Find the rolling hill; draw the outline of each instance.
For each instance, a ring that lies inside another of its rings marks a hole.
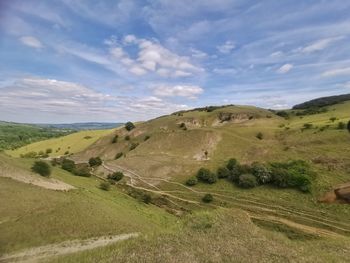
[[[350,100],[325,107],[315,113],[299,109],[286,110],[282,113],[250,106],[235,106],[209,107],[179,112],[137,124],[129,131],[123,127],[101,131],[83,131],[59,138],[38,142],[7,153],[14,157],[0,155],[4,165],[28,170],[35,159],[17,157],[32,151],[43,151],[52,147],[51,157],[62,155],[70,147],[69,158],[78,163],[87,163],[91,157],[101,157],[103,164],[93,168],[93,177],[74,176],[55,165],[52,178],[73,186],[72,190],[60,192],[1,177],[0,197],[12,201],[0,209],[1,253],[23,259],[29,255],[26,249],[51,244],[51,249],[62,247],[59,242],[77,239],[82,241],[88,238],[110,235],[112,240],[114,235],[139,233],[138,237],[119,243],[112,243],[108,246],[70,254],[59,253],[39,259],[52,262],[231,262],[233,258],[240,262],[284,262],[289,261],[312,262],[346,262],[350,254],[350,210],[348,205],[338,202],[327,204],[318,201],[334,187],[350,181],[350,135],[345,125],[350,119]],[[292,188],[279,188],[273,185],[262,185],[249,189],[242,188],[226,179],[219,179],[216,183],[208,184],[200,182],[194,186],[185,186],[185,181],[203,167],[215,172],[231,158],[235,158],[243,165],[250,165],[255,162],[268,163],[302,160],[309,165],[314,175],[309,193],[304,193]],[[124,172],[124,178],[106,191],[99,189],[99,183],[107,181],[107,175],[117,171]],[[213,196],[213,201],[208,204],[202,201],[203,196],[209,193]],[[14,201],[26,196],[23,202]]]

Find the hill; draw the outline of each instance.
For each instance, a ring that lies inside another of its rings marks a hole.
[[[308,101],[297,105],[293,106],[293,109],[306,109],[314,107],[321,107],[328,106],[336,104],[350,100],[350,94],[345,94],[341,95],[331,96],[319,98]]]
[[[327,106],[327,110],[311,114],[302,110],[287,110],[283,118],[276,112],[249,106],[235,106],[211,107],[179,112],[137,124],[130,131],[123,127],[98,132],[90,141],[84,133],[98,131],[83,131],[56,139],[35,143],[8,153],[14,156],[51,147],[55,150],[50,156],[61,155],[57,147],[67,150],[70,145],[70,158],[79,164],[88,162],[91,157],[102,157],[103,164],[92,168],[93,177],[74,176],[57,166],[53,167],[53,177],[76,188],[66,192],[52,191],[1,177],[0,197],[15,201],[25,196],[25,203],[12,201],[0,209],[0,224],[2,252],[15,258],[28,257],[31,250],[21,250],[36,247],[35,251],[47,251],[52,262],[228,262],[234,258],[241,262],[282,262],[300,260],[306,262],[346,262],[350,254],[350,207],[337,201],[329,205],[317,201],[334,187],[350,181],[349,132],[339,123],[346,123],[350,118],[350,102]],[[292,187],[279,187],[274,184],[264,184],[246,189],[226,178],[222,178],[211,184],[200,182],[193,186],[185,185],[186,180],[195,175],[200,167],[206,168],[216,174],[218,168],[225,166],[229,158],[235,158],[249,174],[249,168],[253,163],[286,165],[292,160],[300,160],[297,174],[311,170],[311,186],[308,192],[303,192]],[[61,242],[77,239],[81,244],[77,251],[93,237],[97,240],[107,235],[113,240],[121,234],[131,234],[136,232],[140,235],[130,240],[69,255],[64,255]],[[100,182],[108,182],[107,175],[117,171],[124,172],[124,178],[110,185],[110,191],[99,190]],[[29,169],[35,159],[2,157],[7,159],[6,164]],[[203,196],[211,193],[212,202],[204,203]]]

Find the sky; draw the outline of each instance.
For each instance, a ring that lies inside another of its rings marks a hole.
[[[29,0],[25,1],[9,0],[0,0],[0,120],[31,123],[58,123],[94,121],[103,122],[120,122],[145,120],[177,111],[201,106],[230,104],[249,105],[275,109],[283,109],[313,98],[324,96],[350,93],[350,1],[338,0],[266,0],[262,1],[244,0],[143,0],[98,1],[90,0]]]

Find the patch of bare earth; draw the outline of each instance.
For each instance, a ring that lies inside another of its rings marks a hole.
[[[349,204],[350,202],[350,182],[335,186],[332,190],[328,192],[323,196],[320,198],[319,199],[320,202],[329,203],[344,203]]]
[[[125,240],[136,237],[140,234],[136,233],[130,233],[128,234],[124,234],[112,236],[105,236],[94,238],[87,239],[83,240],[77,240],[67,241],[60,243],[37,247],[25,250],[17,253],[4,255],[5,256],[0,257],[0,262],[27,262],[25,263],[36,262],[46,258],[68,254],[96,248],[109,245],[116,242]]]

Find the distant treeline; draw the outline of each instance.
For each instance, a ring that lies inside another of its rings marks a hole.
[[[179,111],[172,113],[172,115],[182,115],[184,113],[196,111],[200,111],[211,112],[215,110],[220,109],[231,106],[235,106],[232,104],[228,104],[230,105],[213,106],[207,106],[203,107],[195,108],[189,110],[185,110]]]
[[[320,107],[332,105],[346,101],[350,100],[350,94],[343,94],[345,95],[340,95],[325,97],[315,99],[299,104],[294,106],[293,109],[304,109]]]
[[[5,122],[0,122],[0,150],[13,149],[18,148],[30,143],[46,139],[53,138],[69,134],[75,131],[70,130],[65,130],[53,128],[45,128],[32,125],[28,125],[20,124]]]

